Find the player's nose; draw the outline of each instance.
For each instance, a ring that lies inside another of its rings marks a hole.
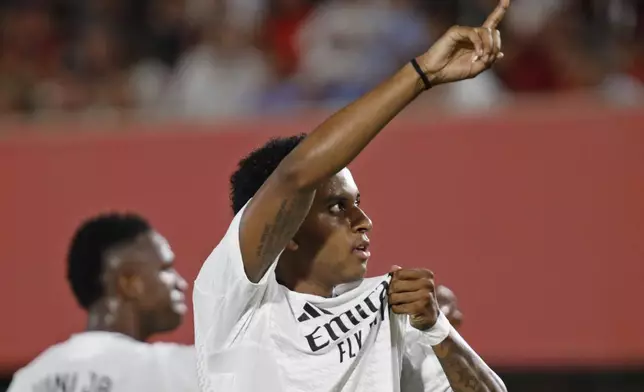
[[[354,231],[364,233],[370,232],[373,228],[373,223],[363,210],[358,208],[357,211],[354,222]]]

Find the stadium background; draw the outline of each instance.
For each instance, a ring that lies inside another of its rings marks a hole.
[[[242,1],[174,0],[127,2],[94,0],[4,1],[0,1],[0,304],[4,314],[0,329],[0,375],[7,385],[13,372],[47,347],[84,327],[84,313],[76,306],[65,281],[65,250],[73,230],[83,218],[105,210],[134,210],[146,216],[173,243],[180,272],[191,281],[230,221],[227,178],[242,154],[272,136],[309,131],[331,111],[362,92],[407,59],[448,24],[478,22],[495,1],[305,0]],[[641,1],[515,0],[503,28],[507,58],[493,71],[474,81],[436,88],[393,123],[352,166],[367,211],[375,222],[370,274],[384,273],[391,264],[428,267],[459,296],[465,316],[463,334],[488,362],[500,370],[511,391],[644,391],[644,316],[641,311],[641,281],[644,274],[644,47]],[[191,315],[178,332],[158,338],[191,343]]]

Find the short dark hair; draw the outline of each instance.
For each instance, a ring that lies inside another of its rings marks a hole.
[[[144,218],[132,213],[123,214],[115,213],[97,215],[85,221],[77,230],[72,239],[67,258],[68,265],[67,277],[77,301],[82,308],[87,309],[104,295],[104,289],[101,279],[105,252],[118,245],[122,245],[133,242],[140,235],[151,230],[151,226]]]
[[[261,147],[253,151],[239,162],[237,170],[230,176],[230,197],[233,211],[236,215],[255,194],[274,171],[285,157],[298,146],[301,141],[306,137],[306,134],[293,135],[295,136],[275,138],[271,139]]]

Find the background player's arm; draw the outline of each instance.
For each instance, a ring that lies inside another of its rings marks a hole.
[[[284,159],[245,208],[241,221],[239,237],[245,273],[251,282],[258,282],[296,233],[307,214],[313,200],[317,186],[349,164],[383,128],[394,117],[423,91],[424,85],[418,73],[408,64],[390,78],[371,91],[329,118],[302,141],[300,145]],[[500,54],[500,35],[489,27],[477,28],[453,27],[424,54],[418,58],[418,63],[433,85],[472,78],[491,66]],[[509,0],[503,0],[501,4],[488,20],[494,29],[503,15]]]

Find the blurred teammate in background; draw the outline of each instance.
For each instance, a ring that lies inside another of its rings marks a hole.
[[[74,235],[68,255],[68,280],[78,302],[88,313],[87,330],[47,349],[28,365],[15,374],[9,392],[83,391],[90,392],[138,392],[153,391],[192,392],[197,391],[194,347],[163,343],[145,343],[153,334],[175,330],[179,326],[187,308],[183,298],[187,284],[173,267],[174,255],[167,241],[142,218],[136,215],[109,214],[96,217],[85,222]]]
[[[439,284],[436,288],[436,296],[441,312],[445,314],[450,323],[454,328],[459,329],[463,321],[463,315],[458,305],[458,301],[456,296],[450,288]]]
[[[426,357],[420,366],[416,370],[409,381],[410,385],[416,383],[415,387],[409,387],[408,390],[417,390],[421,391],[425,389],[432,392],[432,388],[426,388],[426,385],[431,383],[427,380],[444,380],[445,376],[444,372],[437,357],[432,355]],[[458,305],[458,301],[456,295],[448,287],[441,285],[436,285],[436,297],[440,310],[446,317],[454,328],[459,330],[463,322],[463,315]],[[408,349],[412,350],[415,348],[411,347]],[[434,389],[441,391],[441,389]]]
[[[308,136],[274,139],[242,160],[231,179],[234,218],[226,234],[203,265],[194,287],[195,333],[199,382],[202,391],[253,392],[311,392],[471,391],[506,392],[502,381],[455,331],[437,304],[433,273],[427,270],[394,267],[387,276],[365,279],[372,223],[360,206],[360,194],[347,166],[371,141],[389,121],[430,86],[476,77],[502,56],[500,34],[496,29],[510,1],[503,0],[481,28],[453,27],[426,52],[376,88],[328,119]],[[411,183],[408,189],[400,189],[400,200],[391,200],[390,206],[402,214],[413,213],[413,207],[405,204],[405,193],[415,191]],[[429,360],[441,368],[442,372],[425,372]],[[442,373],[427,379],[423,375]]]

